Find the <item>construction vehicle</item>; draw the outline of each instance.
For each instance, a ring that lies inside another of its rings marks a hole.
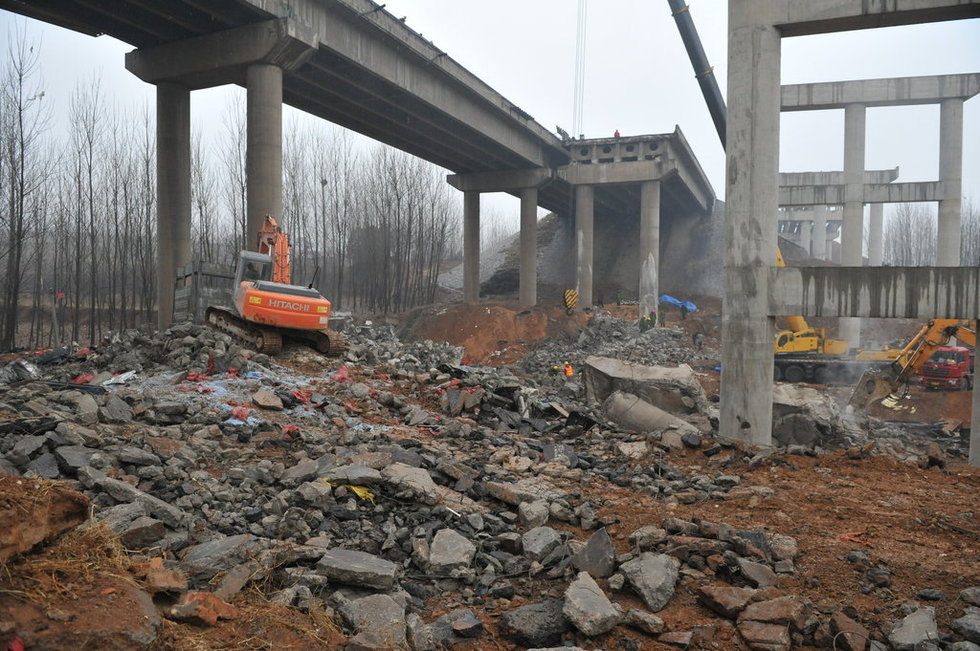
[[[234,308],[211,306],[206,310],[206,323],[216,329],[231,335],[262,353],[274,354],[280,351],[284,339],[304,342],[324,354],[334,356],[342,354],[346,349],[346,343],[340,334],[329,329],[332,303],[311,286],[291,285],[291,275],[288,238],[273,217],[267,215],[258,236],[258,252],[241,250],[236,270],[233,300]]]
[[[962,346],[944,346],[937,349],[930,360],[923,364],[918,377],[919,383],[927,388],[941,390],[968,390],[973,388],[975,373],[975,351]]]
[[[849,402],[851,406],[863,408],[901,389],[903,385],[913,381],[930,359],[954,337],[976,348],[977,332],[973,321],[942,319],[929,320],[898,354],[894,361],[884,367],[867,371],[856,385]],[[963,383],[972,387],[972,378]]]

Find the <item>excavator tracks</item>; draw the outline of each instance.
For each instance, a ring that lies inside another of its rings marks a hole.
[[[252,323],[242,318],[230,309],[212,306],[207,309],[205,321],[210,327],[227,334],[247,344],[258,352],[273,355],[281,351],[284,339],[299,341],[313,347],[319,352],[328,356],[341,356],[347,349],[347,344],[342,335],[333,331],[307,331],[267,327]]]

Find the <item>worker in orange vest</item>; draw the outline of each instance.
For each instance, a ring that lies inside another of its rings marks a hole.
[[[564,375],[567,377],[573,377],[574,373],[572,365],[566,361],[563,366]]]

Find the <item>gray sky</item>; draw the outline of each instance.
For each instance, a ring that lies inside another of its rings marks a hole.
[[[589,3],[583,131],[586,137],[607,137],[617,129],[624,135],[665,133],[680,125],[719,196],[724,197],[724,156],[666,2],[658,0],[593,0]],[[571,129],[577,3],[572,0],[388,0],[386,9],[412,27],[546,127]],[[872,30],[783,40],[782,84],[884,77],[980,72],[980,19]],[[0,31],[7,41],[16,29],[26,30],[30,41],[40,42],[45,102],[51,102],[56,119],[62,119],[74,87],[100,77],[106,100],[125,108],[153,106],[153,89],[125,71],[122,56],[131,47],[104,37],[95,39],[0,11]],[[866,168],[871,169],[901,167],[900,181],[936,180],[938,174],[938,106],[868,109]],[[784,114],[781,125],[781,171],[833,170],[843,167],[843,110]],[[726,94],[726,40],[727,4],[718,0],[688,0],[710,62],[715,66],[722,92]],[[966,103],[964,113],[964,193],[980,203],[980,96]],[[192,107],[194,127],[209,134],[222,133],[222,115],[230,99],[242,90],[228,87],[193,93]],[[296,110],[285,111],[286,124],[303,127],[306,118]]]

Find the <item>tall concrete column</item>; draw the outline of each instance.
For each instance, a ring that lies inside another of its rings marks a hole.
[[[808,220],[802,220],[798,222],[800,226],[800,245],[809,257],[811,254],[811,232],[812,222]]]
[[[479,289],[480,281],[479,277],[480,263],[480,192],[466,191],[464,195],[463,224],[463,275],[464,301],[468,304],[475,304],[479,302]]]
[[[247,183],[247,237],[246,248],[254,250],[257,246],[257,235],[266,214],[281,220],[283,207],[282,196],[282,68],[264,62],[248,66],[246,75],[247,91],[247,142],[246,161]]]
[[[884,204],[876,203],[870,205],[869,238],[869,266],[881,266],[883,253],[883,210]]]
[[[582,308],[591,307],[593,299],[593,267],[594,253],[593,230],[594,204],[594,187],[587,185],[577,185],[575,189],[577,272],[577,279],[576,284],[579,297],[579,304]]]
[[[828,207],[819,205],[814,207],[814,216],[812,230],[812,257],[822,260],[827,260],[827,219]]]
[[[781,43],[779,31],[767,23],[769,16],[768,0],[729,2],[728,61],[728,116],[725,236],[725,291],[723,303],[720,435],[739,439],[755,445],[770,446],[772,428],[773,324],[768,314],[769,273],[776,260],[777,236],[779,128],[781,91],[780,84]]]
[[[866,126],[866,107],[862,104],[848,104],[845,108],[844,177],[845,185],[845,199],[841,239],[841,265],[854,267],[861,266],[863,261],[864,183]],[[853,348],[860,346],[860,318],[842,318],[840,322],[840,335]]]
[[[661,189],[659,180],[641,183],[640,214],[640,236],[639,249],[641,265],[638,296],[639,318],[649,314],[652,310],[656,310],[658,305],[659,289],[660,207]]]
[[[961,262],[960,252],[961,236],[962,159],[963,155],[963,98],[946,99],[941,103],[940,122],[940,145],[939,180],[943,183],[945,198],[939,201],[937,239],[937,266],[959,266]]]
[[[537,249],[537,210],[538,188],[525,188],[520,191],[521,210],[520,245],[519,297],[521,306],[526,307],[534,306],[536,302],[536,291],[537,277],[536,273]]]
[[[172,82],[159,82],[157,86],[157,199],[158,205],[157,228],[158,284],[158,326],[162,330],[172,325],[176,268],[190,264],[191,256],[190,107],[190,92],[188,88]]]

